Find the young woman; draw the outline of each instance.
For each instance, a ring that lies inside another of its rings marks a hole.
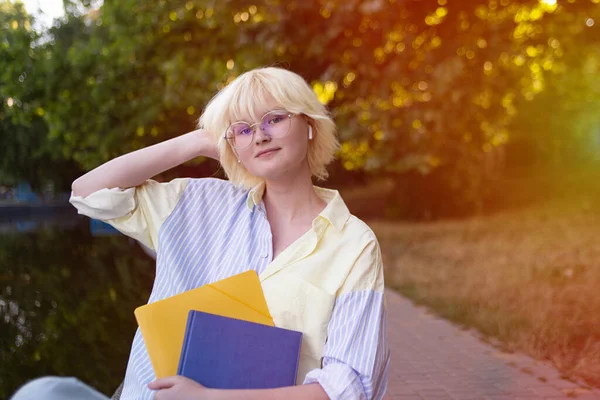
[[[280,68],[264,68],[246,72],[213,97],[200,119],[198,130],[112,160],[74,181],[71,202],[82,214],[105,221],[157,252],[156,277],[149,303],[252,269],[258,273],[275,326],[304,332],[296,386],[270,390],[212,390],[182,377],[173,377],[156,380],[139,329],[135,335],[125,378],[122,399],[365,399],[382,398],[386,387],[390,356],[386,335],[383,268],[377,239],[368,226],[350,213],[338,192],[313,186],[312,178],[323,179],[327,177],[326,165],[332,160],[338,145],[334,124],[308,84],[298,75]],[[198,156],[212,157],[220,161],[229,179],[176,179],[167,183],[156,183],[151,177]]]

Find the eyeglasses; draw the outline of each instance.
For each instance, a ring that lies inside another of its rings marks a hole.
[[[259,126],[263,133],[273,138],[280,138],[285,136],[289,133],[291,126],[291,119],[299,114],[290,113],[284,110],[274,110],[265,114],[259,122],[252,124],[242,121],[236,122],[230,125],[225,134],[225,139],[229,142],[231,146],[237,150],[248,148],[253,142],[256,130],[256,126]]]

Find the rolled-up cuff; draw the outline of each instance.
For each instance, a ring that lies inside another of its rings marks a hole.
[[[72,192],[69,201],[78,211],[79,214],[85,215],[91,218],[105,221],[122,217],[128,214],[135,209],[136,205],[135,200],[135,187],[125,189],[115,188],[98,190],[84,198],[80,196],[74,196]]]
[[[303,384],[319,383],[327,394],[331,400],[360,400],[367,399],[359,376],[357,372],[347,365],[342,363],[332,363],[327,365],[322,369],[316,369],[309,372],[306,376]]]

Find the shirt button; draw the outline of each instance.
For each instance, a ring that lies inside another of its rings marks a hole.
[[[263,253],[262,257],[265,258],[269,257],[268,256],[268,253]]]

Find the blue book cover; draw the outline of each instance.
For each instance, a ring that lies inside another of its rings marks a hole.
[[[189,314],[178,370],[178,374],[196,381],[208,388],[225,389],[262,389],[282,387],[295,385],[302,339],[302,333],[294,331],[192,310]]]

